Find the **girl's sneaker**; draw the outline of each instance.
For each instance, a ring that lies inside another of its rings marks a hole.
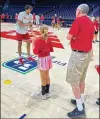
[[[49,98],[51,97],[51,94],[50,93],[46,93],[46,97]]]
[[[41,99],[46,100],[47,96],[46,98],[46,94],[42,95],[42,93],[37,93],[33,94],[32,92],[31,96],[37,99]]]

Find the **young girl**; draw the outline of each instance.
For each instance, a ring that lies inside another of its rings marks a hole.
[[[36,38],[33,42],[33,53],[38,56],[38,68],[40,72],[41,82],[41,91],[42,89],[41,93],[33,95],[35,94],[32,94],[32,96],[35,96],[37,98],[45,99],[49,97],[50,97],[49,89],[50,87],[50,82],[49,71],[52,67],[52,59],[50,55],[50,52],[53,52],[53,48],[49,38],[48,35],[48,27],[44,25],[40,27],[41,36],[40,38]]]

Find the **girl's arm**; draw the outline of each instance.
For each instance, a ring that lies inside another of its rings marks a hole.
[[[38,56],[39,50],[40,45],[39,40],[36,39],[32,41],[32,44],[33,48],[32,46],[33,52],[36,56],[37,54]]]
[[[50,52],[54,52],[53,45],[52,47],[52,42],[50,42]]]

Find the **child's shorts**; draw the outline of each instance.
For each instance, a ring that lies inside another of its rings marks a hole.
[[[52,59],[50,55],[45,57],[39,58],[38,59],[38,69],[43,70],[48,70],[52,68]]]

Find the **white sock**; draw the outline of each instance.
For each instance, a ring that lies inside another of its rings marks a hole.
[[[81,97],[80,99],[76,99],[76,102],[78,110],[81,111],[83,110],[83,107]]]
[[[82,105],[84,102],[84,94],[81,94]]]

